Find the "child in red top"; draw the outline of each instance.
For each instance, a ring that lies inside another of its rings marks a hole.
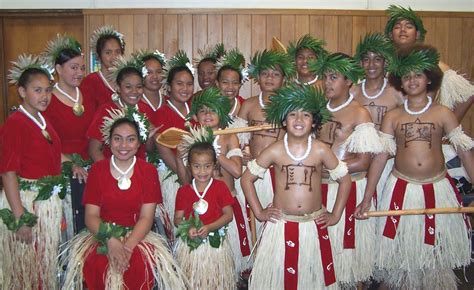
[[[225,235],[227,225],[233,218],[232,205],[234,201],[229,190],[224,182],[211,178],[216,164],[216,155],[212,143],[201,139],[190,146],[188,157],[188,162],[193,178],[192,184],[187,184],[179,189],[176,198],[176,209],[173,221],[178,228],[178,233],[181,238],[176,242],[175,255],[178,262],[190,281],[192,289],[236,289],[236,278],[230,245]],[[192,223],[193,219],[199,219],[198,223]]]

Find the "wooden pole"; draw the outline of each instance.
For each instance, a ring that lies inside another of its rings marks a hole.
[[[363,214],[364,217],[377,217],[390,216],[413,215],[438,214],[444,214],[467,213],[474,213],[474,207],[456,207],[452,208],[444,208],[414,209],[398,210],[376,211],[370,211]]]
[[[251,232],[252,246],[255,246],[255,244],[257,240],[256,221],[255,216],[252,210],[250,208],[250,226]]]

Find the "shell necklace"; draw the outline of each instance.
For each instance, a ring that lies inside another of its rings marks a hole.
[[[344,108],[349,105],[352,101],[354,97],[353,94],[349,93],[350,97],[342,104],[335,108],[331,108],[330,105],[330,101],[326,104],[326,108],[332,113],[336,112]]]
[[[73,105],[72,109],[74,114],[75,115],[79,117],[82,116],[85,110],[83,104],[80,104],[79,101],[80,96],[80,92],[78,87],[75,87],[76,95],[75,99],[66,92],[60,88],[58,83],[57,82],[54,86],[57,90],[65,96],[71,101],[75,104]]]
[[[167,100],[168,105],[183,119],[186,120],[186,116],[183,115],[176,106],[174,106],[170,100]],[[184,103],[186,110],[187,114],[189,114],[190,110],[188,105],[186,102]]]
[[[404,108],[407,113],[411,115],[419,115],[424,113],[428,110],[432,103],[432,98],[429,96],[427,96],[428,101],[424,108],[418,111],[413,111],[408,108],[408,102],[407,98],[404,102]]]
[[[315,83],[318,79],[318,75],[316,75],[316,77],[310,81],[308,82],[301,83],[298,79],[298,75],[297,78],[295,80],[296,83],[298,84],[311,85]]]
[[[142,97],[146,102],[152,109],[153,111],[157,111],[162,105],[163,97],[162,99],[161,91],[159,91],[159,103],[155,108],[152,103],[149,99],[148,99],[144,93],[143,93]]]
[[[383,86],[382,87],[378,93],[372,96],[370,96],[366,93],[366,89],[365,87],[366,83],[366,79],[365,78],[362,82],[362,86],[361,87],[363,95],[367,98],[372,100],[377,98],[382,94],[386,87],[388,82],[387,78],[384,78],[383,82]]]
[[[22,112],[38,126],[41,130],[41,132],[45,139],[51,144],[52,144],[52,139],[48,132],[47,133],[46,126],[47,126],[46,122],[44,118],[40,112],[38,112],[38,114],[40,121],[39,121],[35,118],[21,105],[20,104],[19,108]],[[41,124],[40,122],[41,120]]]
[[[284,139],[284,147],[286,152],[291,159],[298,163],[298,165],[302,165],[302,163],[301,161],[305,159],[309,156],[312,146],[312,139],[311,135],[308,136],[307,145],[307,147],[305,153],[300,157],[296,157],[290,152],[288,142],[288,136],[289,135],[285,134]]]
[[[119,189],[122,190],[128,190],[131,186],[131,179],[127,176],[128,174],[133,168],[136,162],[136,156],[133,156],[133,160],[130,166],[124,171],[123,171],[116,165],[115,160],[115,158],[112,154],[111,161],[112,165],[121,175],[117,180],[117,184]]]
[[[208,208],[208,203],[204,198],[211,185],[213,181],[213,180],[212,176],[202,194],[201,195],[197,189],[195,182],[195,179],[193,179],[192,184],[193,189],[198,197],[199,201],[193,203],[193,208],[196,213],[200,215],[201,215],[207,212]]]

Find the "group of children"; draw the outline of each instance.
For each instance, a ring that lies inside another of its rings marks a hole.
[[[366,211],[458,207],[462,204],[453,179],[447,174],[444,155],[450,150],[461,158],[467,178],[474,178],[473,141],[458,124],[473,102],[474,86],[440,62],[435,48],[420,43],[426,33],[420,18],[410,9],[391,5],[385,34],[368,34],[359,44],[354,57],[325,51],[324,42],[307,34],[287,47],[257,52],[245,68],[245,58],[236,48],[226,51],[221,44],[200,52],[200,58],[195,60],[201,90],[194,94],[194,66],[182,50],[168,60],[160,51],[137,51],[128,59],[123,57],[125,46],[122,35],[111,27],[100,27],[91,37],[102,68],[84,78],[84,61],[79,42],[62,35],[51,41],[41,57],[23,55],[14,64],[9,77],[17,86],[23,104],[3,125],[0,167],[4,188],[0,201],[0,250],[0,283],[6,289],[58,289],[57,270],[60,264],[66,269],[62,283],[65,289],[154,289],[236,289],[239,278],[248,276],[250,289],[332,289],[361,287],[373,278],[392,289],[456,289],[457,281],[452,269],[470,264],[470,223],[463,214],[399,216],[367,219]],[[239,95],[240,85],[250,77],[259,83],[260,94],[244,99]],[[76,232],[59,251],[63,215]],[[154,139],[175,132],[179,128],[182,139],[178,146]],[[248,133],[249,126],[273,125],[269,128]],[[73,204],[75,219],[62,214]],[[53,66],[57,84],[51,86]]]

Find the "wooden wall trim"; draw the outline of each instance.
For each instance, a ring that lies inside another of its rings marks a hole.
[[[8,18],[9,17],[46,17],[69,16],[83,16],[82,10],[62,9],[51,9],[45,10],[41,9],[29,10],[11,10],[5,9],[7,10],[0,10],[0,17]]]
[[[116,15],[129,15],[152,14],[191,14],[196,15],[203,14],[207,15],[211,14],[228,15],[285,15],[289,14],[294,15],[309,15],[332,16],[386,16],[385,10],[339,10],[317,9],[196,9],[190,8],[186,9],[164,8],[151,9],[83,9],[83,15],[105,15],[109,14]],[[469,18],[474,17],[474,12],[452,12],[430,11],[421,11],[416,14],[425,17],[452,17]]]
[[[8,81],[6,75],[0,79],[0,102],[1,100],[0,107],[0,120],[3,124],[3,121],[8,114],[7,109],[8,111],[8,104],[7,106],[8,97],[7,99],[8,93],[7,87],[8,85]],[[1,72],[5,72],[7,71],[5,67],[4,43],[3,20],[4,19],[0,18],[0,39],[2,40],[0,48],[0,70]]]

